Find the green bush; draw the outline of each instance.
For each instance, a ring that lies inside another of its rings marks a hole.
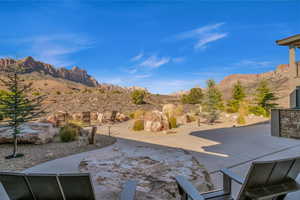
[[[129,114],[129,118],[132,119],[134,119],[135,113],[133,112]]]
[[[237,119],[237,123],[241,125],[246,124],[246,121],[244,116],[243,115],[239,115]]]
[[[235,113],[239,111],[240,102],[236,100],[229,100],[226,106],[226,112],[229,113]]]
[[[63,127],[61,128],[60,129],[59,133],[60,139],[63,143],[64,142],[68,142],[76,140],[76,139],[78,136],[80,132],[80,127],[77,126],[73,124],[68,124]]]
[[[4,116],[1,112],[0,114],[0,120],[1,122],[4,118]]]
[[[177,128],[177,121],[175,117],[170,117],[169,120],[169,125],[171,129],[176,128]]]
[[[144,114],[145,116],[146,111],[142,110],[136,110],[133,115],[134,117],[132,118],[137,119],[143,119]]]
[[[35,91],[31,94],[34,96],[40,96],[41,95],[40,92],[36,91]]]
[[[269,115],[268,113],[263,107],[259,106],[252,106],[249,108],[249,112],[257,116],[261,116],[268,117]]]
[[[144,101],[145,94],[145,91],[141,90],[134,90],[131,94],[131,96],[133,103],[138,105],[146,103]]]
[[[133,129],[135,131],[140,131],[144,130],[144,121],[142,120],[137,120],[134,122]]]
[[[184,104],[200,104],[202,102],[203,96],[204,96],[201,88],[192,88],[189,93],[190,94],[184,95],[181,97],[181,102]]]

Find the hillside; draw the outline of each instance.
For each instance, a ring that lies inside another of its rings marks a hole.
[[[276,92],[279,97],[278,102],[280,106],[285,107],[289,107],[289,95],[296,85],[300,85],[300,78],[296,78],[288,64],[282,64],[277,67],[274,71],[258,74],[233,74],[226,77],[220,82],[218,86],[223,93],[224,99],[230,98],[232,89],[234,84],[239,81],[247,88],[248,92],[251,96],[260,80],[264,79],[268,81],[273,90]],[[300,67],[300,63],[298,63],[299,68]]]
[[[128,113],[138,109],[144,109],[148,110],[157,108],[160,109],[163,104],[170,103],[177,103],[179,98],[165,95],[154,95],[149,93],[145,99],[146,103],[142,105],[136,105],[132,103],[130,94],[133,89],[143,89],[139,87],[124,88],[116,85],[99,83],[84,70],[75,67],[70,70],[63,68],[55,68],[54,66],[35,60],[31,57],[27,57],[21,60],[5,59],[0,59],[0,75],[3,79],[5,76],[5,70],[9,64],[12,64],[18,62],[24,69],[22,76],[27,82],[33,82],[33,90],[31,95],[47,95],[44,105],[49,113],[50,114],[59,111],[65,111],[71,113],[85,111],[94,111],[101,112],[114,110],[125,113]],[[4,89],[1,85],[0,89]]]

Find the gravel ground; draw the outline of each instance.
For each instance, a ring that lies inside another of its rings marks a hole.
[[[23,144],[25,145],[21,144],[17,147],[19,152],[25,154],[25,156],[20,158],[10,159],[8,160],[4,157],[12,153],[13,148],[12,144],[0,144],[0,171],[21,171],[25,169],[47,161],[52,160],[70,155],[92,150],[102,148],[109,145],[113,144],[116,140],[115,138],[102,135],[97,135],[97,145],[90,145],[78,147],[77,143],[76,141],[67,143],[60,142],[58,138],[55,138],[53,142],[51,143],[39,145]]]

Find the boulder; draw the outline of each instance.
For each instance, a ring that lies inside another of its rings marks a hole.
[[[99,113],[97,112],[91,112],[90,115],[91,121],[98,121],[98,117]]]
[[[176,105],[172,104],[165,104],[162,109],[162,112],[166,115],[170,117],[175,115]]]
[[[59,111],[54,114],[49,116],[47,119],[48,122],[54,124],[52,125],[60,127],[63,126],[67,123],[68,120],[72,118],[72,116],[70,116],[67,112],[61,111]]]
[[[169,124],[167,116],[161,112],[157,110],[153,110],[155,111],[148,112],[145,114],[144,119],[144,130],[152,132],[156,132],[165,130],[169,130]]]
[[[116,119],[117,111],[107,111],[103,113],[103,117],[102,121],[105,122],[115,121]]]
[[[118,112],[116,115],[116,120],[121,122],[129,120],[129,116],[128,118],[127,116],[123,114]]]
[[[43,144],[51,142],[53,140],[54,136],[58,135],[58,129],[53,127],[54,126],[50,123],[43,123],[31,122],[25,124],[21,126],[21,132],[18,136],[18,142],[21,143],[39,144]],[[13,137],[12,133],[13,133],[11,129],[7,127],[1,127],[0,130],[0,144],[7,143],[12,143],[13,141]]]

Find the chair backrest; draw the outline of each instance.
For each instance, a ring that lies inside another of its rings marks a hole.
[[[0,181],[2,184],[7,193],[9,198],[12,200],[33,200],[35,199],[30,188],[26,178],[24,174],[20,173],[2,172],[0,174]]]
[[[94,191],[91,180],[90,175],[87,173],[78,173],[76,174],[59,174],[58,177],[64,194],[66,199],[69,200],[95,200]]]
[[[295,157],[297,158],[292,158],[280,160],[269,161],[257,162],[253,162],[238,196],[237,200],[245,200],[247,192],[255,190],[256,188],[260,189],[278,185],[279,187],[275,189],[278,191],[282,189],[289,189],[287,188],[280,188],[280,184],[289,183],[293,182],[296,184],[295,180],[300,172],[300,157]],[[276,192],[274,188],[273,190],[275,192]],[[299,186],[294,186],[297,187]]]
[[[58,175],[50,174],[27,174],[26,176],[28,181],[30,185],[30,187],[36,199],[37,200],[64,200],[64,197],[62,192],[60,186],[57,176]]]

